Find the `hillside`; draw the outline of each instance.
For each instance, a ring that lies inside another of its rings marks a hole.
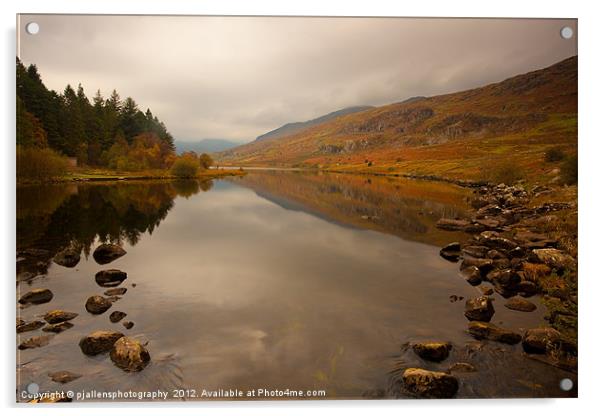
[[[340,116],[360,112],[374,107],[369,106],[354,106],[335,111],[317,118],[302,122],[298,122],[288,123],[278,128],[257,137],[255,141],[263,141],[263,140],[280,138],[299,133],[311,127],[316,126]]]
[[[256,141],[218,154],[217,158],[222,165],[263,166],[290,166],[326,169],[391,173],[435,174],[449,177],[479,179],[490,170],[510,160],[519,169],[524,169],[528,176],[548,175],[555,168],[544,162],[544,152],[551,147],[559,147],[568,155],[576,153],[577,145],[577,56],[543,69],[516,76],[495,84],[460,92],[425,98],[419,98],[341,116],[277,140]]]
[[[223,139],[203,139],[196,141],[185,141],[175,140],[176,152],[180,154],[187,151],[193,151],[197,153],[209,153],[220,152],[240,145],[240,142]]]

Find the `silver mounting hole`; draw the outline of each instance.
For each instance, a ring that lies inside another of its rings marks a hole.
[[[573,386],[573,382],[572,380],[568,378],[565,378],[560,381],[560,386],[561,390],[565,391],[569,391],[572,390]]]
[[[566,26],[561,29],[560,34],[563,39],[567,39],[567,40],[572,38],[574,33],[572,28],[568,26]]]
[[[27,24],[25,28],[27,33],[31,35],[35,35],[39,33],[40,29],[40,25],[35,22],[31,22]]]

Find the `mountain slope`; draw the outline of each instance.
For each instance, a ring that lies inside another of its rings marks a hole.
[[[369,106],[355,106],[342,109],[308,121],[288,123],[278,128],[257,137],[256,141],[279,138],[298,133],[310,127],[315,126],[343,115],[357,113],[374,107]]]
[[[248,166],[292,166],[391,173],[437,174],[459,178],[477,178],[493,166],[507,162],[510,155],[518,167],[527,170],[529,175],[540,175],[553,168],[545,164],[543,156],[546,150],[553,146],[560,146],[568,154],[576,153],[577,135],[577,57],[572,57],[546,68],[513,77],[501,82],[465,91],[393,104],[341,116],[278,140],[256,141],[218,154],[219,163]]]
[[[240,142],[236,142],[224,139],[204,139],[196,141],[183,141],[177,140],[175,141],[176,151],[179,154],[183,152],[189,151],[193,151],[197,153],[207,153],[220,152],[240,145]]]

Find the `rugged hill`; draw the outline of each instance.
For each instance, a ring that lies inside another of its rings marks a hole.
[[[210,153],[223,151],[240,145],[240,142],[236,142],[224,139],[202,139],[197,141],[183,141],[177,140],[175,141],[176,151],[179,154],[186,151],[193,151],[197,153]]]
[[[323,123],[343,115],[356,113],[375,107],[367,106],[354,106],[335,111],[317,118],[308,121],[288,123],[278,128],[257,137],[255,141],[263,141],[263,140],[280,138],[301,132],[309,128]]]
[[[282,137],[278,140],[259,140],[218,154],[219,163],[248,166],[284,166],[317,167],[335,170],[347,170],[395,173],[435,174],[461,178],[477,178],[498,165],[511,161],[530,175],[541,175],[555,168],[544,163],[544,152],[551,147],[559,147],[568,154],[575,153],[577,145],[577,57],[571,57],[547,68],[516,76],[501,82],[461,92],[425,98],[417,98],[352,114],[343,115],[296,133]]]

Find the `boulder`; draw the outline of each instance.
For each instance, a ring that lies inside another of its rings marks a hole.
[[[489,322],[494,314],[495,312],[491,298],[487,296],[479,296],[481,297],[471,298],[466,301],[465,308],[465,314],[466,318],[472,321],[478,321]]]
[[[69,312],[62,310],[51,310],[44,315],[44,320],[50,324],[54,324],[63,322],[71,320],[78,316],[78,314],[73,312]]]
[[[19,300],[19,303],[24,304],[40,304],[49,302],[53,297],[53,293],[48,289],[32,289],[32,290],[23,295]]]
[[[494,268],[493,260],[489,259],[481,259],[469,257],[465,257],[460,265],[460,269],[462,270],[471,266],[475,266],[479,269],[481,273],[485,275]]]
[[[127,279],[127,273],[120,270],[114,269],[109,269],[107,270],[103,270],[96,273],[95,278],[97,284],[102,287],[112,287],[120,285],[123,281]]]
[[[461,254],[461,247],[460,243],[456,242],[452,242],[444,247],[440,250],[440,256],[447,260],[454,262],[457,262]]]
[[[72,268],[76,266],[79,263],[80,259],[81,248],[75,247],[67,247],[56,254],[53,259],[54,263],[65,267]]]
[[[490,272],[486,275],[486,279],[493,284],[496,289],[500,288],[507,290],[516,290],[518,286],[521,281],[520,277],[515,270],[509,269],[504,269],[502,270],[495,270]]]
[[[402,378],[405,389],[409,392],[423,398],[452,398],[457,393],[459,386],[458,380],[454,377],[444,372],[429,371],[424,369],[416,368],[409,368],[404,371]]]
[[[60,333],[64,331],[73,327],[74,326],[72,323],[68,322],[62,322],[54,324],[49,324],[42,329],[42,331],[47,332]]]
[[[481,273],[477,266],[470,266],[465,268],[460,272],[460,273],[465,280],[470,284],[474,286],[479,285],[482,281]]]
[[[521,340],[521,335],[509,330],[501,328],[493,324],[486,322],[473,321],[469,323],[468,331],[475,339],[482,340],[484,339],[504,343],[513,345],[519,343]]]
[[[487,252],[491,249],[490,248],[486,246],[477,246],[473,245],[471,246],[467,246],[462,249],[462,253],[468,256],[476,258],[482,258],[486,257]]]
[[[101,314],[108,310],[112,305],[111,301],[101,296],[95,295],[97,296],[92,296],[88,298],[86,302],[85,307],[87,311],[93,314]]]
[[[537,285],[533,282],[525,280],[521,280],[521,282],[517,285],[516,289],[521,296],[526,297],[530,297],[536,294],[537,292]]]
[[[104,292],[105,295],[110,297],[113,296],[119,296],[123,295],[127,292],[127,288],[121,287],[116,287],[118,288],[113,288],[109,289]]]
[[[506,302],[504,306],[509,309],[524,312],[531,312],[537,309],[536,305],[529,301],[520,297],[512,297]]]
[[[114,331],[107,331],[99,330],[91,333],[80,340],[79,344],[80,348],[84,354],[92,356],[102,353],[108,352],[112,349],[115,342],[119,339],[124,336],[122,333]]]
[[[65,384],[77,379],[81,377],[83,375],[75,373],[74,373],[67,371],[56,371],[58,372],[54,372],[48,373],[48,375],[52,380],[53,381],[58,383]]]
[[[503,253],[501,251],[494,249],[492,249],[487,252],[486,257],[491,259],[494,260],[507,260],[507,256]]]
[[[518,245],[517,243],[499,235],[496,231],[483,231],[478,237],[478,241],[482,244],[494,249],[509,250],[515,249]]]
[[[577,264],[574,258],[560,250],[552,248],[546,248],[542,249],[534,249],[530,258],[533,262],[543,263],[552,268],[558,270],[575,269]]]
[[[452,349],[452,345],[448,342],[423,342],[421,343],[417,343],[412,346],[413,350],[417,355],[426,360],[438,362],[445,360],[449,355],[450,350]]]
[[[128,315],[124,312],[120,311],[115,311],[110,314],[109,318],[112,323],[114,323],[118,322]]]
[[[139,341],[125,336],[118,339],[114,344],[110,352],[110,357],[115,365],[125,371],[132,372],[141,371],[147,366],[150,361],[150,354],[146,349]]]
[[[94,258],[98,264],[106,264],[111,262],[121,257],[127,253],[122,247],[114,244],[102,244],[97,247],[93,253]]]
[[[465,373],[474,372],[477,370],[476,369],[472,364],[464,362],[457,362],[448,368],[448,372],[450,373],[454,372],[459,373]]]
[[[518,246],[513,249],[508,251],[508,253],[509,257],[514,258],[521,258],[525,257],[527,253],[525,249],[519,246]]]
[[[22,350],[36,348],[48,345],[52,336],[53,335],[44,335],[40,336],[37,336],[30,338],[27,340],[22,342],[18,347],[18,349]]]
[[[42,321],[38,320],[33,320],[35,321],[28,322],[24,322],[18,323],[16,327],[16,331],[17,333],[21,333],[36,330],[44,326],[46,324]]]
[[[557,348],[563,342],[563,338],[560,332],[553,328],[549,327],[539,328],[531,329],[526,331],[522,340],[522,345],[525,352],[529,353],[544,354],[547,350]]]

